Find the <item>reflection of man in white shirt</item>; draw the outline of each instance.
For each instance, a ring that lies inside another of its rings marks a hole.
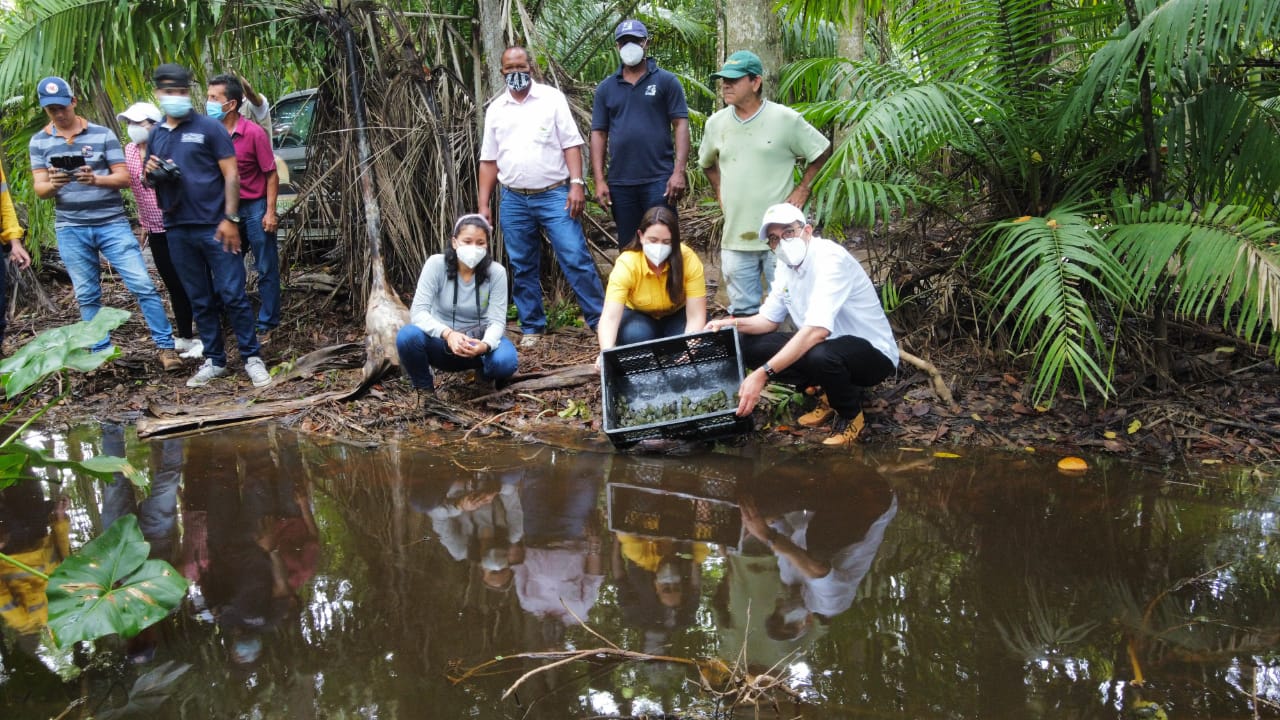
[[[740,503],[744,526],[749,533],[768,545],[777,557],[779,576],[786,590],[776,599],[774,611],[764,622],[769,637],[780,640],[792,640],[803,636],[812,624],[814,616],[829,619],[847,610],[855,599],[858,587],[870,568],[884,537],[885,529],[896,514],[897,501],[887,483],[877,476],[852,486],[828,487],[821,493],[805,499],[807,509],[791,510],[767,518],[749,497]]]

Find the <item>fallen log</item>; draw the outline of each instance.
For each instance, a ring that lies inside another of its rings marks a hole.
[[[514,382],[501,390],[482,396],[473,399],[473,402],[485,401],[513,393],[528,392],[569,387],[585,384],[594,379],[599,379],[600,374],[593,364],[580,364],[565,367],[550,373],[525,380]]]
[[[173,436],[255,422],[301,411],[324,403],[340,401],[355,394],[351,391],[334,391],[303,398],[251,404],[252,405],[201,406],[194,408],[197,412],[188,412],[185,407],[157,405],[153,404],[149,409],[155,417],[138,419],[137,432],[140,438],[159,436]]]

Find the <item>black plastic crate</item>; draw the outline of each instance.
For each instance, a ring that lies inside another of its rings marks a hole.
[[[720,499],[703,497],[658,488],[608,482],[606,495],[610,531],[641,536],[703,542],[740,548],[743,537],[740,509],[736,503]]]
[[[753,426],[750,417],[742,418],[735,415],[737,402],[734,398],[743,377],[743,365],[737,329],[689,334],[612,348],[603,352],[601,373],[602,409],[606,434],[617,447],[626,447],[647,439],[711,439],[750,431]],[[634,411],[650,407],[699,401],[721,390],[728,400],[725,409],[684,417],[621,427],[617,399],[625,398],[626,406]]]

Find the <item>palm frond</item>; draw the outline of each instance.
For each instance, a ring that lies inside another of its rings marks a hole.
[[[1246,340],[1255,341],[1270,331],[1272,353],[1280,358],[1280,255],[1266,243],[1280,232],[1280,225],[1252,215],[1247,207],[1210,204],[1199,211],[1189,204],[1178,206],[1161,203],[1145,209],[1137,201],[1120,199],[1115,210],[1115,223],[1108,235],[1107,242],[1135,279],[1134,287],[1137,297],[1146,298],[1159,291],[1167,281],[1176,289],[1175,312],[1204,321],[1221,312],[1224,325]]]
[[[1107,43],[1093,55],[1081,84],[1078,100],[1069,107],[1073,115],[1088,114],[1099,101],[1119,91],[1148,69],[1156,90],[1161,93],[1182,94],[1202,88],[1210,76],[1211,65],[1229,66],[1274,39],[1280,32],[1280,3],[1237,0],[1169,0],[1161,3],[1142,3],[1151,9],[1134,29],[1127,23],[1121,24]]]
[[[1036,403],[1053,395],[1066,374],[1070,373],[1083,397],[1088,385],[1105,395],[1111,394],[1110,374],[1096,360],[1105,346],[1086,289],[1108,300],[1123,302],[1113,288],[1125,286],[1126,275],[1117,258],[1102,241],[1086,214],[1074,209],[1062,209],[1041,218],[1026,217],[998,223],[983,235],[981,242],[990,246],[979,273],[992,284],[990,308],[999,325],[1011,321],[1015,347],[1032,347],[1036,378],[1033,394]]]
[[[1164,123],[1169,128],[1169,162],[1183,165],[1195,198],[1233,204],[1251,205],[1257,214],[1267,214],[1276,208],[1276,189],[1280,187],[1280,164],[1274,161],[1280,154],[1280,122],[1241,89],[1214,81],[1189,102],[1172,107]]]

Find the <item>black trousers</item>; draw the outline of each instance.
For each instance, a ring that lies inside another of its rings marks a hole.
[[[823,341],[811,349],[795,363],[777,373],[774,381],[796,385],[799,389],[813,385],[822,386],[830,404],[842,417],[851,418],[860,412],[864,388],[874,386],[894,373],[896,369],[890,360],[863,338],[852,336],[843,336]],[[758,367],[778,352],[796,333],[773,332],[761,335],[740,335],[744,361],[750,367]]]
[[[150,233],[148,241],[157,270],[169,295],[175,319],[174,328],[176,337],[187,339],[195,337],[193,333],[193,316],[191,304],[178,276],[176,269],[172,261],[166,233]]]

